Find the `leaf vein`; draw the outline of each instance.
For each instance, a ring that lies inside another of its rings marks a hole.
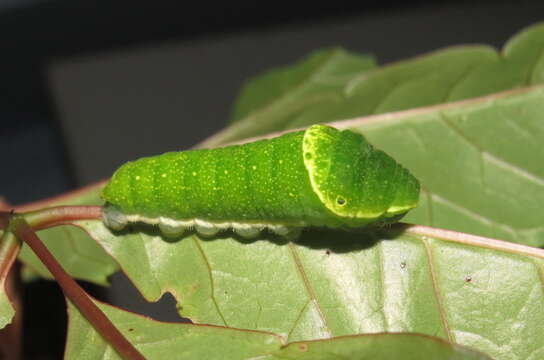
[[[224,326],[228,327],[226,320],[220,309],[219,305],[215,297],[215,291],[214,280],[211,266],[203,249],[200,244],[198,239],[195,237],[193,237],[193,241],[197,250],[200,254],[207,268],[210,282],[210,295],[213,303],[216,309],[218,314],[222,320],[224,324]]]
[[[386,308],[386,294],[385,285],[386,281],[385,276],[385,259],[383,245],[378,247],[379,260],[378,260],[380,268],[381,288],[380,294],[381,300],[380,298],[381,306],[380,313],[384,323],[384,327],[385,331],[388,331],[389,327],[388,321],[385,310]]]
[[[539,229],[544,228],[544,225],[540,226],[531,227],[525,228],[514,228],[508,225],[501,223],[497,222],[478,213],[474,212],[468,208],[458,204],[435,193],[431,192],[428,190],[423,190],[429,193],[433,202],[439,202],[459,212],[461,212],[470,217],[484,224],[489,225],[500,228],[512,233],[516,233],[519,231],[530,231]]]
[[[533,63],[529,68],[528,75],[526,80],[526,84],[530,85],[533,84],[532,80],[535,76],[536,69],[536,65],[540,62],[540,59],[544,57],[544,48],[542,48],[539,53],[536,57],[534,62]]]
[[[302,307],[299,313],[299,314],[295,320],[292,327],[289,331],[287,337],[287,341],[291,341],[290,340],[292,333],[300,321],[303,316],[304,313],[309,305],[311,301],[310,298]]]
[[[468,136],[465,132],[460,129],[443,113],[440,114],[443,121],[453,132],[467,143],[472,146],[480,152],[482,161],[481,168],[482,176],[483,176],[484,160],[491,162],[520,176],[541,186],[544,186],[544,180],[519,166],[503,159],[489,151],[484,149]],[[485,185],[482,177],[481,182]]]
[[[433,258],[432,250],[430,247],[430,245],[426,239],[421,239],[426,251],[430,270],[431,278],[433,289],[438,306],[438,311],[440,315],[441,321],[444,327],[445,332],[449,341],[454,343],[454,338],[449,326],[443,302],[443,299],[439,287],[437,277],[437,270],[434,263]]]
[[[297,269],[303,281],[303,283],[309,297],[309,301],[315,303],[316,309],[321,319],[323,324],[327,329],[329,336],[332,336],[330,328],[326,320],[322,310],[318,302],[314,291],[305,272],[297,252],[294,244],[291,241],[288,246],[290,253],[291,254]]]

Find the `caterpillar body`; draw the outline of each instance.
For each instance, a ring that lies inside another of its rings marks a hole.
[[[133,222],[157,224],[165,236],[177,236],[192,228],[202,235],[212,236],[221,230],[232,229],[242,237],[253,237],[266,228],[281,236],[305,227],[356,228],[377,222],[384,223],[395,222],[418,203],[420,185],[417,179],[384,152],[373,148],[362,135],[347,130],[341,131],[325,125],[314,125],[304,131],[292,132],[275,138],[215,149],[171,152],[126,163],[116,171],[101,193],[106,203],[103,210],[103,221],[110,229],[119,230]]]

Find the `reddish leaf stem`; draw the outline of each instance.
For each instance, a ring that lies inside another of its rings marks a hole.
[[[57,207],[52,207],[24,213],[24,217],[33,229],[38,230],[56,225],[67,224],[73,221],[82,220],[95,219],[101,216],[101,206],[55,206]],[[0,229],[4,229],[8,226],[10,217],[13,212],[5,211],[0,211]]]
[[[33,251],[52,274],[62,289],[66,297],[70,300],[101,335],[124,359],[146,360],[143,356],[121,333],[98,307],[94,303],[81,287],[68,275],[41,241],[33,230],[22,216],[14,215],[10,226],[17,237],[25,242]]]
[[[24,215],[25,219],[33,229],[41,229],[55,225],[64,224],[79,220],[95,219],[101,216],[101,206],[58,206],[25,213]]]

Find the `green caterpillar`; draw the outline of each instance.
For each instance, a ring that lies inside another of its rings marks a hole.
[[[176,236],[193,227],[201,235],[212,236],[221,230],[232,229],[242,237],[253,237],[266,228],[281,236],[305,227],[358,228],[375,222],[388,223],[397,221],[408,211],[417,205],[420,187],[417,179],[385,153],[372,147],[361,135],[348,130],[342,131],[323,125],[314,125],[304,131],[293,132],[274,138],[246,144],[208,150],[196,150],[181,152],[171,152],[126,163],[116,172],[101,193],[104,200],[103,221],[110,229],[119,230],[129,223],[138,222],[157,224],[166,236]]]

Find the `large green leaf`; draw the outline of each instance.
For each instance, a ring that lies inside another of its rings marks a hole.
[[[544,348],[541,332],[544,321],[544,285],[542,275],[544,263],[544,250],[489,239],[432,232],[431,228],[414,228],[404,232],[394,228],[357,234],[339,232],[307,231],[297,244],[276,242],[269,238],[248,243],[229,238],[203,241],[194,235],[169,243],[149,229],[141,228],[136,232],[114,235],[98,221],[79,222],[114,257],[136,286],[149,301],[157,301],[166,290],[172,292],[179,302],[181,314],[201,323],[208,323],[232,327],[274,332],[291,341],[326,338],[345,335],[384,332],[415,332],[436,336],[478,349],[498,359],[539,357],[534,354]]]
[[[310,359],[314,360],[357,359],[389,360],[393,359],[416,360],[423,359],[434,360],[487,360],[487,356],[458,346],[449,344],[436,338],[413,334],[385,334],[354,336],[317,341],[286,344],[282,337],[269,333],[226,328],[214,326],[158,322],[105,305],[99,304],[102,309],[124,334],[148,360],[165,359],[192,360],[197,359],[216,360],[251,360]],[[65,359],[89,360],[106,359],[120,359],[73,306],[69,305],[69,331]]]
[[[202,146],[213,146],[274,131],[306,126],[311,124],[404,110],[472,98],[519,87],[542,83],[544,79],[544,23],[527,29],[514,37],[505,45],[501,53],[488,46],[463,46],[453,47],[369,71],[370,67],[367,58],[362,56],[358,64],[355,60],[356,56],[332,50],[327,53],[320,52],[295,67],[269,73],[247,85],[237,102],[234,114],[235,123],[223,131],[209,138]],[[315,64],[321,61],[326,65],[327,72]],[[272,83],[273,91],[268,90]]]

